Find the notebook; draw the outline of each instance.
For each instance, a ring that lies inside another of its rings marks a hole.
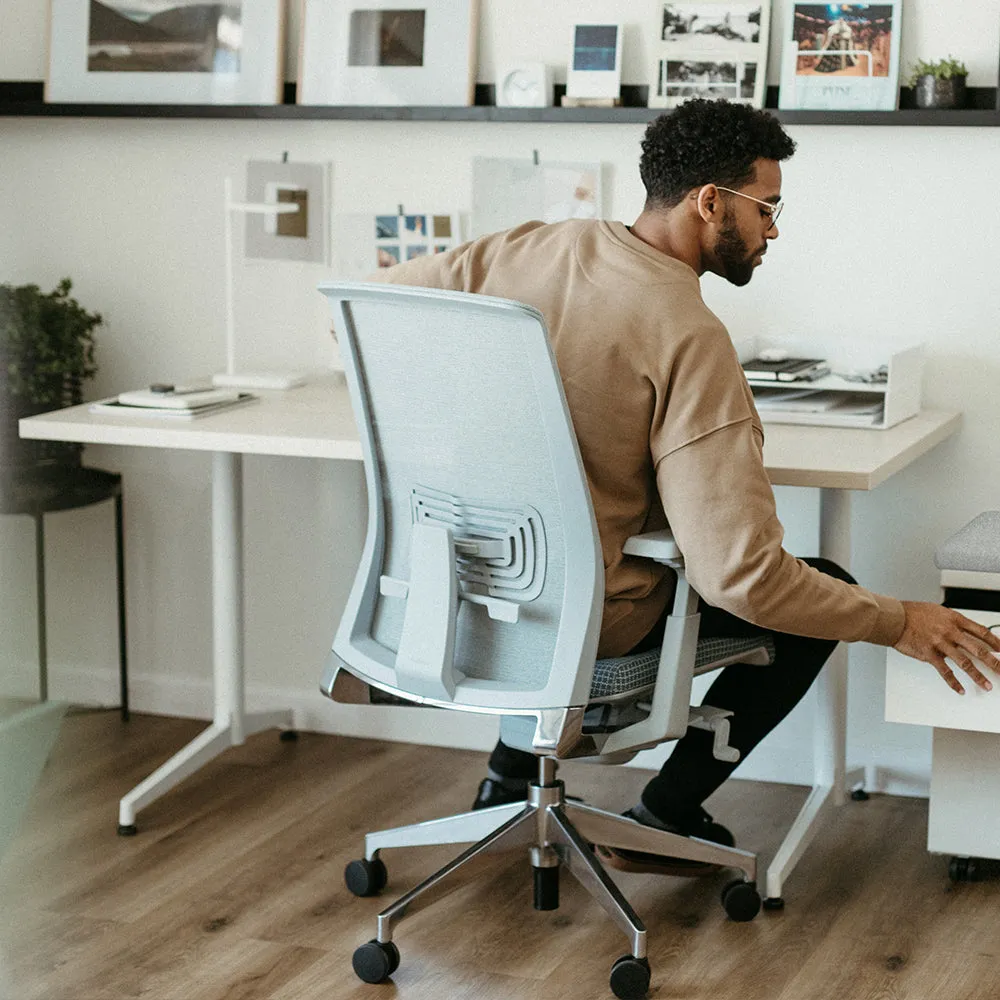
[[[190,420],[209,415],[254,401],[259,397],[247,392],[226,392],[226,398],[194,407],[179,408],[174,406],[158,407],[147,405],[132,405],[122,402],[121,397],[102,400],[89,406],[89,412],[129,417],[160,417],[173,420]]]

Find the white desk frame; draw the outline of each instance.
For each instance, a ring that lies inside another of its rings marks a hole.
[[[871,490],[959,430],[961,414],[937,411],[925,411],[887,430],[855,429],[765,423],[764,459],[772,485],[820,488],[819,555],[849,569],[852,555],[852,490]],[[867,783],[863,770],[846,771],[848,646],[840,643],[816,681],[818,708],[814,737],[814,777],[812,789],[766,872],[765,898],[780,901],[784,883],[832,808],[844,804],[849,787]]]
[[[212,451],[213,457],[213,604],[215,712],[212,725],[121,800],[120,824],[134,825],[135,813],[227,748],[266,728],[292,726],[289,711],[245,713],[243,673],[242,453],[361,460],[360,443],[342,376],[284,392],[261,392],[259,402],[189,422],[92,414],[85,405],[21,420],[21,437],[88,443]],[[820,488],[820,555],[848,568],[851,561],[851,491],[872,489],[957,431],[961,417],[955,413],[926,411],[886,431],[766,423],[764,459],[773,485]],[[845,801],[849,784],[857,784],[858,774],[846,770],[847,648],[841,644],[818,679],[819,716],[815,732],[814,785],[766,873],[766,897],[780,899],[784,883],[830,810]]]
[[[288,391],[259,393],[260,399],[248,405],[189,421],[152,417],[142,418],[90,413],[87,404],[20,421],[21,437],[90,443],[212,451],[212,571],[214,715],[212,724],[120,800],[118,825],[121,833],[135,833],[135,814],[229,747],[241,745],[247,737],[269,728],[291,729],[293,721],[290,709],[248,713],[245,707],[244,678],[244,622],[242,454],[361,460],[361,449],[342,376]]]

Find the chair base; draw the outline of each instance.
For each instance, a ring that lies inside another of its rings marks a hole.
[[[418,899],[423,905],[459,886],[449,877],[472,860],[487,853],[527,848],[535,878],[535,909],[553,909],[558,907],[558,873],[564,867],[595,899],[629,940],[630,953],[617,961],[612,976],[612,988],[619,997],[642,997],[648,985],[648,974],[639,993],[643,968],[648,973],[646,928],[589,846],[594,844],[677,857],[738,869],[745,877],[725,887],[722,903],[735,920],[750,919],[759,909],[760,901],[756,891],[756,856],[748,852],[644,826],[634,820],[567,799],[562,781],[555,780],[556,760],[540,756],[538,779],[529,785],[527,802],[502,805],[368,834],[365,843],[365,861],[349,864],[348,871],[379,867],[381,877],[368,880],[348,879],[348,888],[357,895],[372,895],[385,885],[385,870],[378,855],[383,848],[475,842],[472,846],[377,915],[377,937],[362,947],[370,959],[374,954],[373,945],[387,955],[395,951],[395,961],[360,962],[363,969],[384,969],[381,978],[373,979],[354,968],[365,981],[378,982],[388,977],[398,964],[398,953],[391,947],[394,927],[404,916],[415,912]]]

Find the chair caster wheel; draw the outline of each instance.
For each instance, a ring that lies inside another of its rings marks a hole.
[[[761,909],[761,898],[754,884],[739,879],[728,884],[723,890],[721,896],[722,905],[730,919],[737,922],[745,922],[753,919]]]
[[[280,731],[279,738],[281,742],[294,742],[298,740],[299,735],[297,730],[289,729]]]
[[[373,939],[355,950],[352,959],[352,966],[358,977],[366,983],[376,984],[386,981],[398,968],[400,957],[398,949],[393,942],[381,943]]]
[[[615,996],[622,1000],[642,1000],[647,994],[649,987],[651,975],[649,963],[646,958],[638,959],[628,954],[622,956],[616,960],[612,967],[610,978],[610,986]]]
[[[361,859],[350,862],[345,868],[344,876],[346,885],[350,892],[356,896],[363,897],[376,895],[384,888],[387,882],[387,870],[382,860],[377,857],[373,860]]]
[[[954,856],[949,863],[949,877],[953,882],[968,881],[977,881],[981,876],[979,860],[973,857],[962,857]]]
[[[119,836],[127,837],[128,836],[135,836],[138,831],[136,824],[119,824],[117,828],[117,832]]]
[[[766,911],[779,911],[784,909],[785,904],[782,897],[768,897],[763,900],[763,909]]]
[[[857,788],[851,792],[850,796],[853,801],[868,801],[870,797],[869,793],[863,788]]]

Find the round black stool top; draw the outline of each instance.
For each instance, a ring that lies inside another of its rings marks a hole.
[[[121,495],[121,474],[90,467],[67,465],[0,470],[0,514],[24,514],[36,516],[49,512],[79,508]]]

